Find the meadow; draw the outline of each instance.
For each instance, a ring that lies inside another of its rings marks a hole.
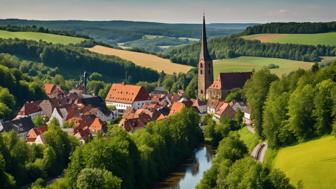
[[[179,73],[187,73],[190,69],[191,71],[192,67],[184,65],[173,63],[170,60],[159,57],[154,55],[143,53],[130,51],[111,48],[98,45],[88,49],[92,52],[98,53],[106,55],[113,55],[132,62],[137,65],[145,67],[150,68],[159,72],[163,71],[168,74]]]
[[[336,46],[336,32],[329,32],[331,33],[326,33],[306,34],[259,34],[243,36],[244,39],[254,40],[258,40],[265,43],[287,43],[294,44],[315,45],[321,45]]]
[[[289,177],[292,184],[298,188],[313,189],[319,188],[320,189],[327,189],[335,187],[336,173],[336,138],[333,136],[328,136],[319,139],[288,147],[280,149],[274,161],[273,167],[281,170]]]
[[[85,40],[84,38],[75,37],[59,35],[46,33],[34,32],[13,32],[2,30],[0,30],[0,38],[6,39],[15,38],[26,40],[40,41],[41,40],[49,43],[58,44],[68,45],[69,44],[77,44]]]
[[[271,64],[277,65],[280,67],[275,69],[271,69],[271,72],[279,76],[289,73],[296,70],[300,68],[303,69],[310,69],[312,65],[312,63],[308,62],[297,61],[285,59],[273,58],[255,57],[243,56],[237,58],[217,60],[214,61],[214,77],[217,78],[218,74],[222,72],[242,72],[253,71],[253,70],[257,71],[270,65]]]

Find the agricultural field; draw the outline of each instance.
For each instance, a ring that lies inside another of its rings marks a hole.
[[[101,54],[107,55],[111,55],[119,57],[123,59],[128,60],[136,64],[137,65],[149,68],[151,68],[159,72],[163,71],[168,74],[178,73],[183,72],[181,73],[186,73],[193,68],[190,66],[173,63],[170,60],[159,57],[154,55],[143,53],[117,49],[97,45],[93,47],[88,49],[89,51]]]
[[[26,40],[30,40],[39,41],[41,40],[49,43],[58,44],[68,45],[69,44],[76,44],[81,42],[85,40],[84,38],[75,37],[59,35],[46,33],[34,32],[13,32],[2,30],[0,30],[0,38],[8,39],[11,38],[16,38]]]
[[[253,35],[243,36],[244,39],[254,40],[258,40],[265,43],[287,43],[294,44],[315,45],[321,45],[336,46],[336,32],[331,32],[329,33],[306,34],[257,34]]]
[[[313,64],[309,62],[296,61],[292,60],[275,58],[253,57],[245,56],[230,59],[216,60],[214,62],[214,77],[217,78],[218,74],[222,72],[242,72],[251,71],[255,70],[256,71],[266,67],[268,67],[272,64],[273,65],[277,65],[278,67],[279,68],[271,69],[271,72],[279,76],[289,73],[296,70],[300,68],[303,69],[310,69]]]
[[[336,172],[336,138],[333,136],[325,137],[300,144],[293,146],[280,149],[274,161],[273,167],[282,170],[289,177],[292,184],[298,188],[313,189],[326,189],[335,188]]]

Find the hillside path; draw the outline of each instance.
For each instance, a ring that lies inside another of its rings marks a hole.
[[[261,163],[263,162],[268,146],[267,141],[266,143],[265,141],[257,145],[256,146],[253,150],[251,154],[251,155],[253,158]]]

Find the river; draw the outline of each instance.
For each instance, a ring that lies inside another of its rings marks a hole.
[[[212,164],[212,160],[214,156],[214,150],[209,146],[204,146],[195,150],[195,151],[192,157],[186,160],[186,162],[180,166],[166,178],[162,180],[156,185],[152,189],[191,189],[195,188],[200,181],[206,171],[210,168]]]

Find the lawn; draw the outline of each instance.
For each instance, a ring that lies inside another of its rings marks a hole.
[[[278,168],[283,171],[289,177],[292,184],[297,187],[299,182],[301,187],[305,189],[326,189],[335,188],[336,182],[336,138],[332,136],[328,136],[320,139],[314,140],[293,146],[280,149],[274,161],[274,168]]]
[[[259,142],[259,140],[256,134],[251,133],[246,127],[243,128],[237,131],[238,135],[239,133],[240,139],[241,140],[242,140],[248,148],[249,152],[253,152],[252,151],[254,148]]]
[[[186,73],[193,67],[174,63],[173,64],[170,60],[159,57],[154,55],[143,53],[130,51],[111,48],[97,45],[92,48],[88,49],[92,52],[98,53],[106,55],[110,55],[117,56],[123,59],[128,60],[136,64],[137,65],[149,68],[151,68],[159,72],[163,71],[168,74],[178,73],[183,72],[181,73]]]
[[[40,41],[40,40],[51,43],[58,44],[62,44],[66,45],[71,44],[76,44],[81,42],[85,40],[84,38],[75,37],[59,35],[46,33],[34,32],[13,32],[2,30],[0,30],[0,38],[8,39],[11,38],[16,38],[20,39],[29,40]]]
[[[253,57],[243,56],[241,57],[231,59],[215,60],[214,63],[214,77],[217,78],[218,74],[222,72],[243,72],[255,70],[259,70],[271,64],[274,64],[279,66],[279,68],[273,69],[271,69],[271,72],[276,74],[279,76],[290,72],[296,70],[300,68],[305,69],[310,69],[313,63],[299,61],[289,60],[285,59],[273,58]]]
[[[261,42],[276,43],[288,43],[295,44],[316,45],[323,45],[336,46],[336,32],[329,32],[331,33],[327,33],[307,34],[257,34],[253,35],[243,36],[244,39],[256,40],[260,40]]]

